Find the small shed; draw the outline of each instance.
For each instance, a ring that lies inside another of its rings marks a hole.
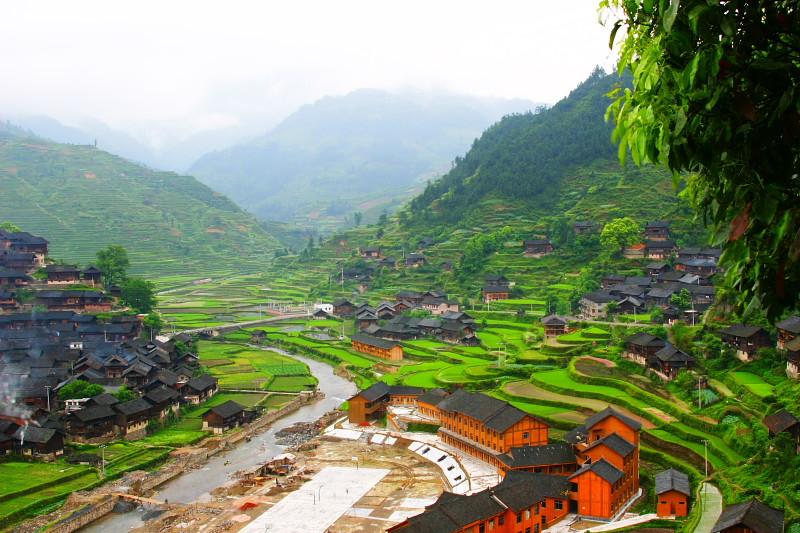
[[[657,497],[657,512],[658,516],[663,517],[673,516],[680,517],[687,516],[691,491],[688,475],[675,469],[668,469],[657,474],[655,480],[655,490]]]

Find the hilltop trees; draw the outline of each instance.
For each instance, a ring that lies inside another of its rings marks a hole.
[[[600,235],[600,241],[603,247],[607,249],[610,253],[615,253],[620,251],[624,248],[633,244],[639,241],[641,237],[641,229],[636,221],[629,217],[613,219],[604,226]]]
[[[98,251],[96,255],[97,259],[97,266],[101,271],[106,285],[120,285],[127,277],[127,269],[130,265],[130,263],[127,252],[121,245],[110,245],[106,248]]]
[[[717,241],[726,243],[723,260],[727,267],[727,280],[739,291],[741,304],[760,302],[770,319],[796,304],[800,285],[800,46],[800,7],[796,0],[733,0],[722,2],[699,0],[633,2],[624,0],[603,0],[600,5],[612,16],[622,15],[611,32],[611,46],[620,28],[626,36],[619,47],[618,72],[633,72],[633,90],[617,91],[607,114],[617,123],[613,138],[619,143],[619,156],[623,161],[629,149],[635,162],[660,162],[676,174],[688,172],[688,193],[715,231]]]
[[[120,298],[122,302],[140,313],[151,313],[156,306],[155,287],[153,283],[139,278],[129,278],[122,285]]]
[[[5,221],[1,223],[0,224],[0,230],[3,230],[14,233],[21,232],[22,230],[20,227],[14,224],[9,221]]]

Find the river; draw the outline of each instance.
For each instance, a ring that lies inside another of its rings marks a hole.
[[[278,420],[264,432],[254,436],[251,441],[242,443],[231,450],[212,457],[202,468],[190,471],[161,485],[153,498],[173,502],[188,503],[210,500],[210,491],[226,483],[233,472],[252,467],[284,451],[284,447],[276,444],[275,433],[298,422],[311,422],[338,406],[357,392],[355,385],[351,382],[334,374],[332,367],[324,363],[271,347],[269,349],[302,361],[308,365],[312,373],[318,380],[318,389],[325,393],[325,398],[312,404],[304,406],[293,413]],[[88,533],[110,532],[119,533],[141,526],[143,510],[140,508],[129,513],[121,514],[112,513],[79,531]]]

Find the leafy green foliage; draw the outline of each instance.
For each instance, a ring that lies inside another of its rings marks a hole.
[[[155,307],[156,303],[155,290],[155,286],[152,282],[138,278],[129,278],[123,283],[121,293],[121,302],[141,313],[150,313]]]
[[[130,261],[126,249],[119,245],[110,245],[106,248],[98,251],[96,255],[97,259],[97,267],[101,270],[106,285],[119,285],[127,278],[127,270],[130,265]]]
[[[641,229],[637,222],[629,217],[625,217],[612,220],[605,225],[600,235],[600,243],[612,252],[619,252],[625,247],[637,243],[641,238]]]
[[[3,221],[5,222],[0,223],[0,230],[4,230],[10,232],[21,232],[22,230],[21,228],[12,223],[8,221]]]
[[[458,263],[457,270],[460,276],[465,276],[479,271],[484,264],[488,255],[496,251],[502,247],[504,242],[514,233],[510,227],[506,226],[498,231],[478,234],[469,239],[464,248],[464,252]]]
[[[165,324],[161,316],[158,312],[152,311],[143,319],[143,325],[149,329],[153,334],[156,334],[162,330]]]
[[[688,309],[692,303],[692,295],[688,290],[684,288],[670,296],[670,303],[675,306],[682,310]]]
[[[619,155],[623,159],[629,149],[635,163],[660,162],[675,173],[688,172],[688,193],[714,228],[719,242],[726,242],[724,256],[728,282],[740,292],[740,304],[759,301],[771,319],[796,304],[800,284],[800,166],[800,92],[797,85],[800,78],[800,8],[795,0],[735,0],[723,2],[696,0],[650,2],[603,0],[600,7],[623,17],[613,26],[627,31],[619,51],[618,70],[633,72],[633,90],[617,91],[608,112],[616,124],[614,138],[619,144]]]
[[[122,386],[113,394],[120,402],[124,402],[132,400],[138,398],[137,394],[126,386]]]
[[[85,398],[89,398],[104,392],[103,386],[96,384],[92,384],[82,380],[76,380],[61,388],[58,393],[59,399],[63,400]]]

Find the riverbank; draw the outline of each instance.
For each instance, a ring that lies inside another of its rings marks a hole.
[[[102,485],[92,490],[73,493],[62,507],[51,513],[27,520],[12,528],[14,533],[33,533],[46,526],[59,533],[68,533],[75,531],[110,512],[114,505],[109,505],[109,500],[115,493],[123,493],[138,496],[144,496],[157,487],[191,470],[201,468],[210,458],[243,442],[252,439],[254,435],[264,431],[277,420],[293,413],[309,403],[323,399],[325,394],[319,391],[313,393],[303,393],[278,410],[267,412],[240,430],[223,436],[211,436],[194,445],[180,448],[172,452],[168,461],[155,470],[148,472],[138,471],[130,472],[121,478]]]

